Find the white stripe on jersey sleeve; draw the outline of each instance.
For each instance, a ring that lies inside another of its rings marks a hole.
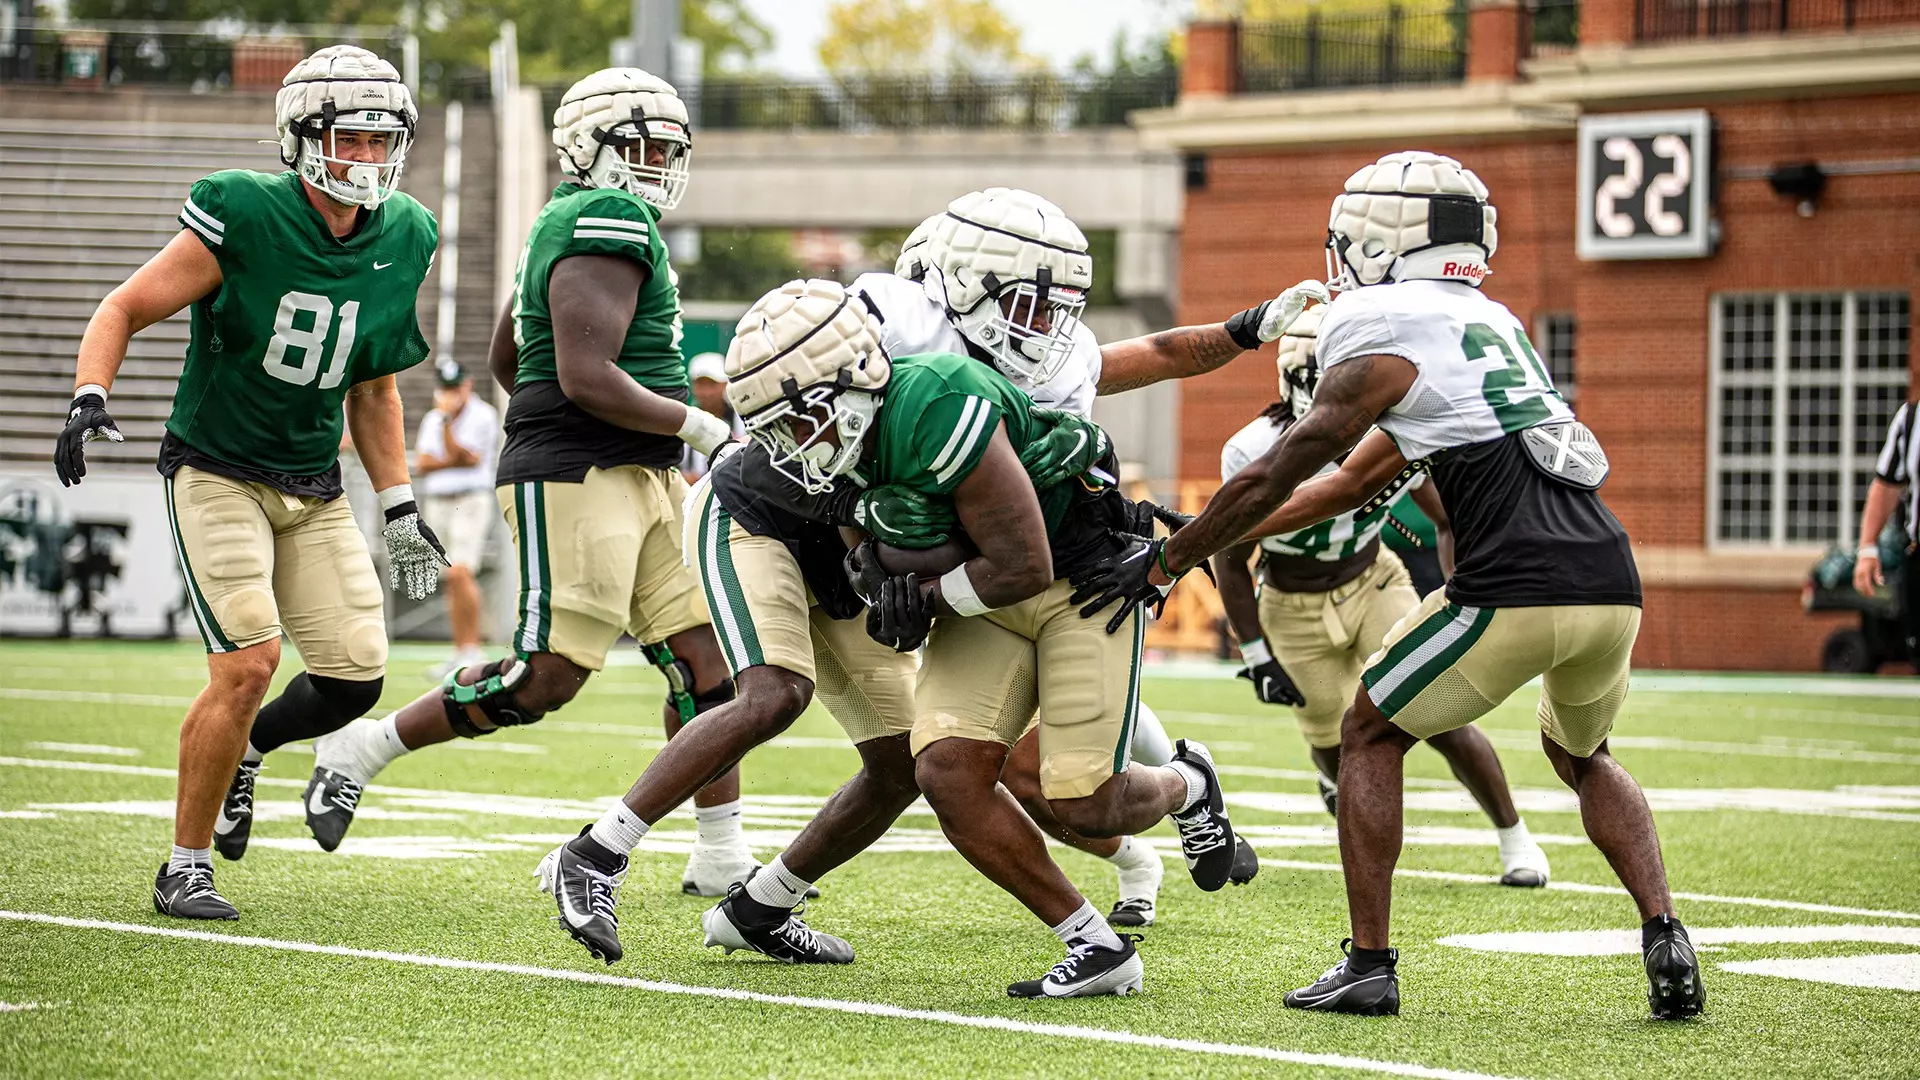
[[[649,239],[643,235],[600,229],[576,229],[572,235],[574,239],[606,239],[626,242],[642,247],[646,247]]]
[[[982,403],[978,397],[967,396],[959,420],[947,441],[930,466],[936,472],[945,468],[973,418],[974,412]]]
[[[224,240],[224,225],[200,208],[189,197],[183,204],[179,219],[183,225],[193,229],[214,245],[219,246]]]
[[[985,431],[988,422],[992,417],[992,410],[983,400],[971,397],[969,401],[979,406],[975,412],[964,442],[950,462],[943,467],[939,467],[935,479],[937,484],[945,484],[967,459]],[[962,428],[968,426],[963,418]]]
[[[1905,483],[1912,479],[1912,470],[1910,465],[1914,406],[1910,402],[1901,406],[1890,425],[1887,438],[1876,464],[1875,472],[1878,477],[1890,483],[1898,484]]]
[[[576,219],[576,226],[620,228],[634,229],[645,235],[649,230],[647,223],[639,220],[590,216],[583,216]]]

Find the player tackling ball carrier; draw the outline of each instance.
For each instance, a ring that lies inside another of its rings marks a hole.
[[[1170,538],[1138,543],[1099,572],[1078,578],[1090,614],[1119,599],[1121,618],[1137,604],[1158,604],[1181,574],[1250,533],[1299,486],[1379,424],[1405,463],[1424,459],[1450,515],[1458,546],[1457,570],[1445,590],[1433,593],[1395,626],[1367,667],[1343,729],[1338,831],[1352,923],[1351,951],[1319,980],[1286,996],[1289,1007],[1374,1015],[1398,1013],[1400,992],[1388,933],[1393,869],[1401,844],[1403,755],[1416,741],[1466,726],[1539,676],[1544,683],[1538,709],[1543,746],[1558,775],[1576,792],[1587,834],[1607,858],[1639,908],[1652,1014],[1661,1019],[1693,1016],[1704,1004],[1697,958],[1674,911],[1652,816],[1635,781],[1608,753],[1607,738],[1627,691],[1630,655],[1640,621],[1641,589],[1626,533],[1595,492],[1608,471],[1604,453],[1558,395],[1515,316],[1478,291],[1496,246],[1495,213],[1478,178],[1449,158],[1412,150],[1388,155],[1352,175],[1333,204],[1329,228],[1329,266],[1338,294],[1319,329],[1320,380],[1310,410],[1265,453],[1224,484],[1203,514]]]
[[[418,515],[408,476],[396,373],[423,360],[428,349],[415,320],[415,298],[437,247],[437,225],[423,207],[396,188],[418,117],[410,95],[392,65],[363,49],[342,45],[322,49],[292,68],[275,100],[283,174],[223,170],[195,182],[178,218],[183,228],[164,249],[103,300],[82,339],[72,412],[55,457],[64,484],[85,476],[82,445],[94,438],[121,439],[105,404],[132,334],[193,304],[188,350],[159,457],[173,535],[193,614],[209,655],[209,682],[186,713],[181,736],[174,848],[154,882],[153,903],[161,914],[198,919],[236,919],[239,911],[214,888],[209,848],[239,859],[248,845],[255,777],[268,750],[336,730],[373,706],[381,693],[388,648],[378,576],[342,491],[338,454],[343,416],[380,498],[393,588],[421,600],[436,587],[445,553]],[[274,701],[261,706],[279,661],[283,631],[296,645],[306,666]]]

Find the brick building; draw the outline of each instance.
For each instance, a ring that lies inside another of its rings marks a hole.
[[[1512,0],[1476,0],[1468,12],[1443,15],[1466,48],[1420,72],[1415,18],[1393,24],[1402,42],[1342,70],[1324,26],[1302,56],[1298,31],[1221,22],[1192,25],[1182,95],[1175,107],[1135,115],[1146,141],[1186,153],[1188,192],[1181,240],[1180,319],[1194,322],[1256,302],[1298,279],[1322,276],[1327,206],[1349,173],[1384,152],[1417,147],[1458,157],[1486,181],[1499,212],[1499,246],[1485,290],[1526,321],[1539,352],[1615,462],[1605,496],[1634,539],[1647,594],[1636,664],[1652,667],[1797,670],[1817,666],[1822,639],[1844,618],[1803,614],[1799,594],[1809,566],[1828,543],[1850,544],[1884,425],[1911,385],[1908,325],[1920,260],[1920,3],[1898,0],[1666,0],[1585,0],[1576,13],[1516,7]],[[1219,443],[1273,396],[1271,371],[1240,363],[1183,387],[1179,473],[1191,482],[1217,478]],[[1610,226],[1596,219],[1596,181],[1581,182],[1581,143],[1594,159],[1619,198],[1597,197],[1626,234],[1680,231],[1699,240],[1703,257],[1581,259],[1575,237],[1584,228],[1604,247]],[[1634,126],[1651,114],[1653,123],[1700,120],[1691,155],[1662,155],[1659,139],[1623,149],[1585,130],[1601,117]],[[1419,85],[1361,85],[1408,67],[1427,80]],[[1687,219],[1684,190],[1700,190],[1706,220]],[[1560,46],[1536,30],[1558,14],[1567,28]],[[1255,92],[1251,89],[1346,82],[1345,88]]]

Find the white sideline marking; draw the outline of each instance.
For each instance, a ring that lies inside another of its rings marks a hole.
[[[1736,897],[1713,894],[1673,891],[1671,897],[1696,902],[1831,914],[1920,921],[1920,913],[1751,897]],[[1396,867],[1393,876],[1474,884],[1498,884],[1498,878],[1493,876]],[[1623,887],[1551,880],[1546,889],[1590,894],[1630,896]],[[1306,871],[1343,872],[1342,864],[1295,860],[1261,858],[1261,867],[1281,867]]]
[[[135,748],[109,745],[59,742],[36,741],[27,744],[29,749],[60,753],[89,754],[118,757],[140,757],[141,751]]]
[[[1920,953],[1862,955],[1836,958],[1777,959],[1720,963],[1719,967],[1725,971],[1857,987],[1898,990],[1912,992],[1920,989]]]
[[[94,929],[203,942],[382,961],[423,967],[496,973],[687,996],[790,1007],[1088,1041],[1113,1043],[1220,1056],[1260,1059],[1321,1068],[1376,1072],[1435,1080],[1499,1080],[1486,1074],[1335,1054],[1310,1053],[1259,1046],[1173,1038],[1099,1028],[907,1008],[879,1003],[773,994],[617,976],[596,972],[469,960],[414,953],[397,952],[58,916],[49,914],[0,910],[0,919],[78,929]]]

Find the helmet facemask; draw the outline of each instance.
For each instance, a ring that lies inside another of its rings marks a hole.
[[[785,400],[744,421],[748,434],[768,450],[772,467],[812,495],[827,491],[837,478],[856,469],[881,400],[878,394],[849,387],[850,372],[843,370],[843,378],[834,384],[820,384],[801,391],[791,377],[782,382]]]
[[[602,147],[582,178],[589,187],[622,189],[666,212],[676,208],[687,189],[690,173],[691,144],[685,127],[669,119],[640,119],[604,130],[597,130],[592,134]],[[654,152],[659,152],[659,162],[648,163]]]
[[[1310,409],[1320,375],[1317,353],[1317,333],[1326,305],[1314,305],[1303,312],[1279,339],[1277,362],[1280,395],[1295,420],[1305,416]]]
[[[306,182],[340,203],[374,209],[396,191],[412,138],[412,127],[403,116],[388,111],[371,109],[338,112],[332,101],[326,101],[321,113],[292,125],[290,133],[299,138],[296,167]],[[342,131],[384,137],[384,153],[376,148],[373,162],[340,155],[337,138]],[[343,177],[335,177],[334,165],[342,166]]]
[[[1035,384],[1047,383],[1061,371],[1074,351],[1074,328],[1086,305],[1086,291],[1055,284],[1051,268],[1043,264],[1032,279],[1003,281],[989,270],[982,281],[987,297],[970,311],[955,314],[957,326],[967,340],[983,349],[1007,377]]]

